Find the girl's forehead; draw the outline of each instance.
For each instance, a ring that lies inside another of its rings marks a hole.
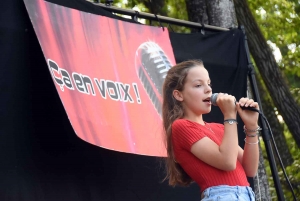
[[[210,80],[208,72],[204,67],[198,66],[197,67],[191,68],[188,73],[187,75],[187,79],[190,81],[199,80],[206,81]]]

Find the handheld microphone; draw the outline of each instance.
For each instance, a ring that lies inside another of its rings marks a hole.
[[[217,103],[217,99],[218,93],[213,93],[210,99],[212,104],[212,105],[217,106],[218,106]],[[240,109],[254,111],[259,113],[259,110],[255,108],[251,107],[239,106],[242,108]],[[236,101],[235,102],[236,104]]]

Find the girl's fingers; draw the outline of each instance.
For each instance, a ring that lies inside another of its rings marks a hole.
[[[252,102],[250,106],[249,104],[249,107],[253,107],[258,109],[259,107],[258,103],[257,102],[253,102],[253,104]]]
[[[259,108],[258,103],[253,100],[254,99],[249,99],[245,97],[241,98],[239,101],[239,105],[242,106],[249,107],[253,107],[258,109]]]
[[[249,107],[247,106],[253,107],[253,103],[255,103],[253,99],[243,98],[241,98],[239,102],[240,106],[242,106]]]

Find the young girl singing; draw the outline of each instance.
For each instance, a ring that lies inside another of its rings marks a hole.
[[[249,98],[242,98],[237,102],[233,96],[223,93],[219,93],[217,97],[217,104],[222,112],[224,117],[224,124],[203,122],[203,114],[208,114],[211,110],[211,103],[210,98],[212,94],[211,82],[208,71],[204,67],[202,62],[197,60],[192,60],[180,63],[171,68],[168,72],[163,85],[163,123],[166,136],[166,143],[168,156],[166,164],[167,170],[167,177],[170,185],[188,185],[194,181],[198,184],[202,192],[201,197],[201,201],[209,201],[220,200],[232,201],[236,200],[243,201],[254,201],[254,193],[248,183],[247,177],[255,177],[258,168],[259,156],[258,142],[259,144],[258,133],[260,129],[258,125],[258,113],[247,110],[242,110],[240,106],[259,108],[258,103]],[[237,116],[237,112],[244,123],[245,141],[245,145],[243,149],[238,145]]]

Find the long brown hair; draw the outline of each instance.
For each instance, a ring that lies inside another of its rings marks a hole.
[[[192,181],[190,177],[182,168],[176,161],[173,150],[172,139],[172,123],[177,119],[183,118],[184,112],[181,102],[176,100],[173,95],[174,90],[182,91],[183,89],[188,72],[192,67],[201,66],[203,67],[203,62],[200,60],[188,60],[180,63],[172,67],[168,72],[163,85],[163,98],[162,113],[163,125],[165,133],[165,144],[167,149],[166,168],[166,175],[165,180],[168,179],[171,186],[180,185],[185,186],[189,185]]]

